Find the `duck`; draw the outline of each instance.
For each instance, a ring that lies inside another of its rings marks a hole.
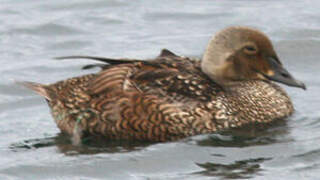
[[[174,141],[194,135],[216,133],[235,128],[240,128],[252,124],[269,124],[288,117],[294,112],[294,107],[288,95],[277,83],[299,88],[306,89],[304,83],[295,79],[284,67],[274,49],[270,39],[264,33],[257,29],[244,26],[232,26],[221,30],[211,38],[201,59],[180,56],[164,48],[157,57],[152,59],[138,59],[122,58],[116,59],[91,56],[70,56],[60,57],[56,59],[69,59],[84,58],[96,60],[103,63],[86,65],[84,69],[100,66],[102,68],[99,72],[71,78],[47,85],[26,81],[18,82],[46,99],[50,108],[54,120],[61,132],[69,135],[75,144],[79,144],[86,136],[101,137],[106,140],[119,140],[159,142]]]

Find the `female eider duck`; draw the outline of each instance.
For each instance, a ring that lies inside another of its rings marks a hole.
[[[164,141],[175,140],[189,136],[217,132],[232,128],[236,128],[253,123],[268,123],[285,118],[292,114],[294,109],[290,99],[283,89],[273,82],[277,82],[305,89],[305,85],[291,76],[281,63],[268,37],[259,30],[240,26],[227,28],[216,34],[210,41],[201,61],[176,55],[168,50],[163,50],[159,56],[152,60],[124,59],[114,59],[86,56],[75,56],[63,57],[59,59],[84,58],[94,59],[107,63],[99,66],[103,67],[100,72],[64,80],[50,85],[45,85],[29,82],[21,82],[27,87],[38,93],[47,100],[56,123],[62,132],[71,135],[77,143],[86,135],[99,136],[109,140],[131,140]]]

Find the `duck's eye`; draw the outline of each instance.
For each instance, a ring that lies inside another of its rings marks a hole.
[[[253,46],[246,46],[245,45],[244,50],[245,53],[250,55],[258,53],[257,52],[257,48]]]

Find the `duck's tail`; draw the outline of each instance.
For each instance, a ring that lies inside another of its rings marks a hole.
[[[45,85],[38,83],[31,82],[25,81],[16,81],[16,83],[23,86],[28,88],[29,89],[30,89],[35,92],[41,96],[45,97],[48,101],[52,101],[53,100],[52,97],[50,89]]]
[[[91,56],[79,56],[75,55],[77,56],[68,56],[56,57],[54,58],[58,60],[71,59],[90,59],[106,63],[111,65],[124,64],[138,62],[143,62],[146,60],[134,59],[123,58],[117,59],[103,57]],[[162,49],[160,55],[157,57],[161,57],[174,56],[178,57],[177,55],[167,49]]]
[[[138,62],[142,61],[143,60],[133,59],[122,58],[120,59],[115,59],[103,57],[89,56],[65,56],[61,57],[56,57],[55,59],[59,60],[70,59],[90,59],[106,63],[112,65],[122,64]]]

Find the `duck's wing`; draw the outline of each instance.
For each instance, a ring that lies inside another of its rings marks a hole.
[[[200,101],[209,100],[214,92],[214,88],[219,89],[219,87],[208,79],[207,76],[202,73],[199,67],[199,63],[191,59],[170,54],[170,56],[166,55],[159,55],[156,59],[148,61],[138,61],[131,63],[127,63],[111,66],[107,69],[100,71],[90,84],[90,92],[94,94],[116,94],[121,92],[126,93],[131,91],[135,91],[146,94],[150,94],[173,101],[185,101],[189,100]]]
[[[192,101],[197,102],[210,100],[214,95],[214,93],[220,91],[221,87],[208,78],[200,69],[199,64],[200,66],[200,61],[195,61],[185,57],[175,57],[170,57],[160,58],[160,63],[156,64],[153,69],[141,71],[133,75],[132,78],[137,85],[141,89],[147,92],[153,93],[157,92],[165,97],[169,97],[174,101],[179,101],[183,102]]]
[[[163,98],[167,98],[179,101],[185,99],[197,99],[206,100],[211,97],[213,92],[221,88],[216,84],[208,79],[206,75],[200,70],[199,62],[186,57],[182,57],[177,55],[171,51],[163,48],[159,55],[154,59],[145,60],[124,58],[120,59],[115,59],[102,57],[88,56],[72,56],[58,57],[58,59],[69,59],[82,58],[96,60],[105,63],[103,64],[90,64],[83,67],[85,69],[96,67],[100,67],[102,69],[90,83],[90,92],[97,95],[108,92],[107,94],[119,93],[119,91],[137,91],[151,94],[155,94]]]

